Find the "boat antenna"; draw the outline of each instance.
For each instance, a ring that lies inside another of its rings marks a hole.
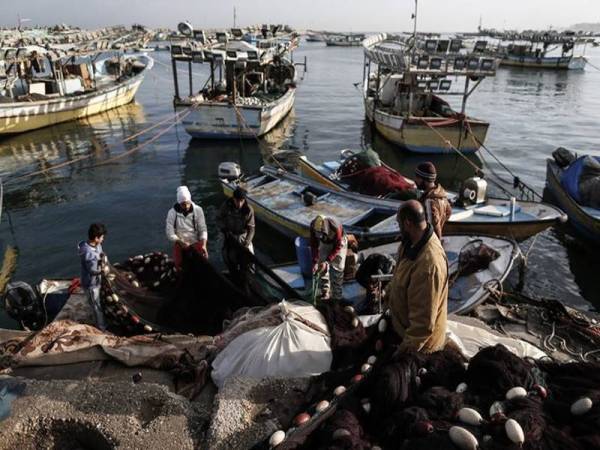
[[[412,18],[414,22],[413,37],[413,45],[412,43],[413,49],[413,56],[416,49],[417,43],[417,22],[418,4],[418,0],[415,0],[415,7],[413,15],[412,13]]]
[[[236,7],[234,4],[233,9],[233,28],[237,28],[236,26],[237,18],[236,11]]]

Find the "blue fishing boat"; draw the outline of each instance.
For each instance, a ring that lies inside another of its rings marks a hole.
[[[565,187],[567,183],[563,181],[563,176],[570,166],[561,166],[553,159],[547,159],[546,186],[555,199],[558,205],[567,215],[570,223],[576,231],[584,237],[596,243],[600,244],[600,209],[586,206],[580,203],[581,199],[578,201],[569,190]],[[595,157],[596,161],[600,162],[600,157]],[[571,163],[576,164],[581,158]]]

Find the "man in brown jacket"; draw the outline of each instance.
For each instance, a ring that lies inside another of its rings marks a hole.
[[[386,301],[391,313],[392,324],[401,339],[401,348],[429,353],[441,350],[445,346],[446,334],[448,288],[448,266],[446,254],[431,225],[426,222],[424,208],[417,200],[411,200],[404,203],[399,209],[397,218],[401,231],[403,241],[399,249],[398,262],[392,279],[386,290]]]
[[[419,200],[423,205],[425,209],[427,220],[431,223],[438,238],[442,239],[442,231],[445,224],[452,214],[452,209],[447,198],[447,194],[443,187],[436,181],[437,177],[436,167],[430,162],[425,162],[418,165],[415,172],[415,181],[418,188],[424,192]]]

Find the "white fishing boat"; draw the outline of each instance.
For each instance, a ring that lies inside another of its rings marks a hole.
[[[365,34],[357,34],[349,33],[347,34],[343,33],[338,34],[329,34],[325,36],[325,42],[327,46],[346,47],[356,47],[360,46],[362,42],[365,38]]]
[[[146,71],[152,67],[154,61],[145,54],[134,54],[114,56],[108,56],[96,53],[82,54],[64,54],[46,53],[42,47],[23,48],[2,50],[0,62],[0,76],[3,80],[3,86],[0,90],[0,135],[16,134],[100,113],[130,103],[133,99],[144,78]],[[16,67],[24,68],[17,71]]]
[[[403,41],[390,38],[385,34],[370,37],[363,42],[364,52],[363,95],[366,118],[382,136],[403,149],[418,153],[450,153],[457,149],[463,153],[471,153],[477,151],[486,139],[489,122],[466,115],[466,104],[469,97],[486,77],[496,75],[496,61],[476,47],[470,54],[462,51],[462,41],[458,39],[427,39],[423,42],[415,32],[414,38]],[[442,98],[448,96],[462,97],[461,111],[455,111],[447,101]]]
[[[294,104],[296,88],[296,67],[288,58],[292,42],[285,43],[276,38],[269,40],[262,40],[255,46],[243,40],[230,40],[228,33],[217,33],[217,43],[207,45],[200,42],[191,40],[171,47],[175,92],[175,108],[182,113],[182,123],[185,129],[192,137],[202,139],[226,139],[255,138],[266,134],[290,112]],[[199,91],[194,90],[192,84],[192,63],[205,63],[209,65],[209,77],[203,89]],[[180,61],[188,63],[189,83],[189,91],[187,96],[181,95],[177,73],[177,65]]]
[[[544,31],[544,32],[505,33],[494,36],[502,40],[498,49],[501,57],[500,65],[505,66],[540,69],[563,70],[584,70],[587,61],[583,54],[588,39],[580,38],[571,32]]]

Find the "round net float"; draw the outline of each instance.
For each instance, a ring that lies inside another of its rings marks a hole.
[[[131,315],[131,321],[135,324],[139,324],[140,322],[140,318],[136,315]]]
[[[113,294],[110,296],[113,302],[119,302],[120,299],[118,295],[117,294]]]
[[[344,307],[344,311],[348,312],[349,313],[353,314],[355,313],[355,309],[351,306],[349,305]]]
[[[321,412],[327,409],[329,406],[330,405],[328,401],[324,400],[322,400],[316,405],[315,409],[317,412]]]
[[[508,419],[505,424],[505,430],[508,438],[514,443],[520,445],[524,444],[525,438],[524,433],[522,428],[520,424],[516,420],[512,419]]]
[[[151,326],[149,325],[144,325],[143,329],[144,329],[145,332],[151,333],[153,330]]]
[[[424,436],[428,434],[430,434],[434,432],[434,428],[433,424],[429,421],[425,420],[421,420],[415,423],[415,432],[419,435]]]
[[[483,421],[483,419],[479,412],[471,408],[461,408],[458,412],[458,417],[460,421],[468,425],[476,426],[480,425]]]
[[[108,273],[107,275],[107,279],[110,281],[114,281],[116,277],[117,276],[113,273]]]
[[[504,414],[506,409],[504,402],[500,401],[496,401],[490,406],[489,413],[490,418],[494,416],[495,414],[502,413]]]
[[[146,264],[146,265],[150,263],[151,260],[150,257],[146,257],[144,260],[144,264]]]
[[[294,426],[299,427],[305,423],[309,421],[311,416],[308,413],[304,412],[299,414],[293,419]]]
[[[156,281],[153,283],[153,287],[158,287],[160,285],[160,281]]]
[[[334,389],[334,395],[336,396],[340,396],[346,392],[346,390],[345,386],[340,385]]]
[[[527,395],[527,390],[522,387],[518,386],[512,388],[507,391],[506,395],[506,399],[510,400],[515,398],[526,397]]]
[[[353,328],[357,328],[359,324],[359,319],[355,317],[353,318],[351,323]]]
[[[466,392],[467,388],[468,388],[467,383],[463,382],[457,386],[455,391],[458,393],[462,393]]]
[[[142,273],[144,270],[144,266],[140,266],[137,270],[137,273]]]
[[[545,387],[539,384],[534,384],[533,387],[534,392],[542,399],[546,399],[548,395],[547,390]]]
[[[140,283],[138,281],[134,280],[133,282],[132,280],[132,285],[137,288],[141,287],[140,286]]]
[[[275,447],[281,444],[285,439],[285,432],[281,430],[278,430],[272,434],[269,440],[269,443],[271,447]]]
[[[478,442],[474,435],[464,428],[457,426],[452,426],[449,430],[449,436],[451,441],[458,447],[463,450],[477,450],[478,446]]]
[[[342,438],[350,437],[351,435],[351,433],[347,430],[343,428],[342,428],[335,430],[332,435],[332,439],[335,440],[344,439]]]
[[[368,414],[370,413],[371,409],[371,403],[368,401],[364,403],[362,403],[362,407],[364,411]]]
[[[419,376],[423,376],[427,374],[427,369],[425,368],[420,368],[417,373]]]
[[[585,414],[590,411],[593,406],[592,400],[588,397],[584,397],[574,402],[571,406],[570,409],[571,414],[577,416]]]
[[[370,364],[366,363],[361,366],[361,371],[364,375],[364,373],[368,373],[371,370],[372,366]]]
[[[364,377],[363,376],[362,374],[356,374],[351,378],[351,382],[354,383],[358,383],[362,381]]]
[[[367,362],[367,363],[372,365],[375,364],[376,360],[377,360],[376,356],[372,355],[368,357]]]

